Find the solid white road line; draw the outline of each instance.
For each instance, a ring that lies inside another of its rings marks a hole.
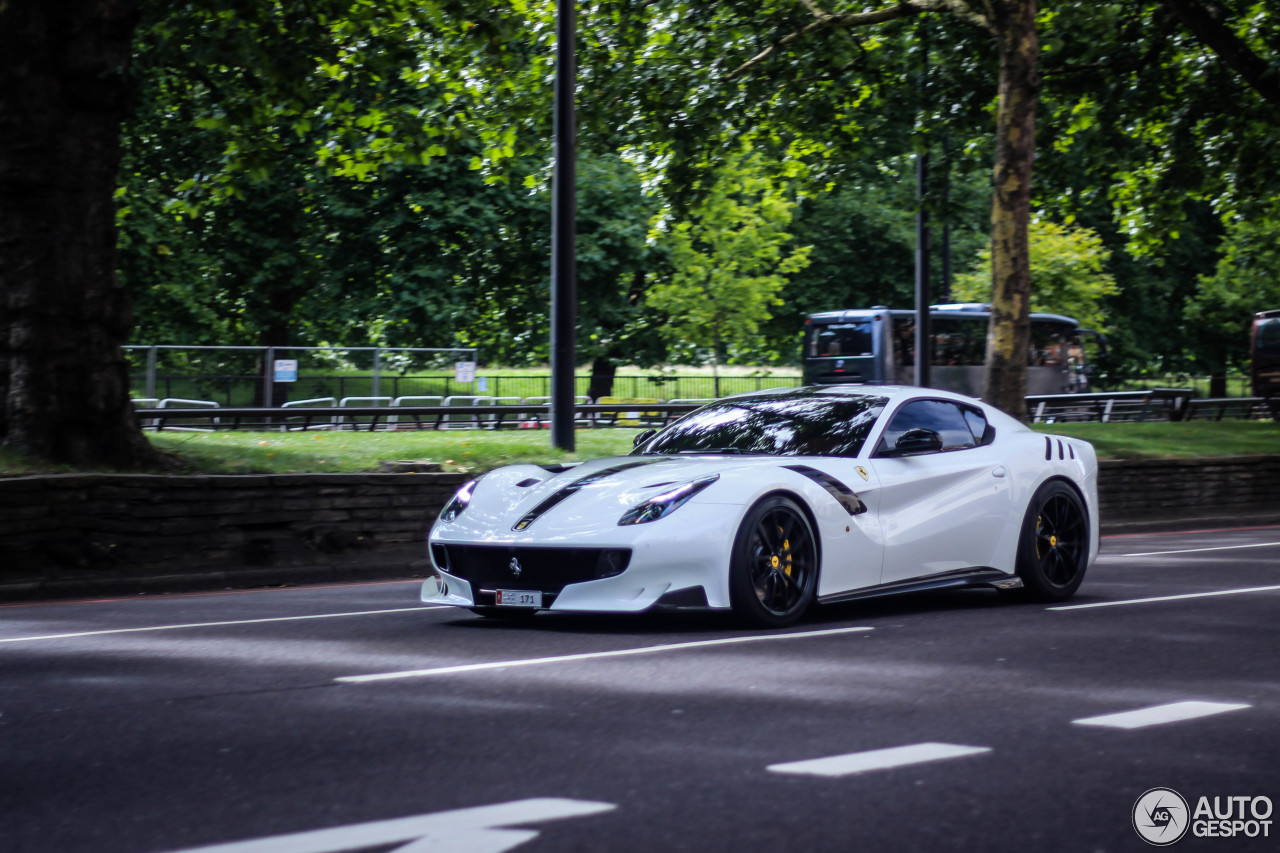
[[[1268,542],[1264,543],[1258,543],[1209,547],[1190,549],[1147,552],[1113,555],[1117,557],[1140,557],[1181,554],[1201,553],[1205,552],[1275,546],[1280,545],[1280,542]]]
[[[1205,592],[1126,600],[1098,602],[1083,604],[1058,606],[1046,608],[1051,611],[1061,611],[1108,607],[1182,600],[1222,596],[1276,591],[1280,589],[1280,584],[1261,587],[1243,588]]]
[[[6,643],[75,638],[116,634],[162,631],[184,629],[309,620],[407,612],[436,609],[428,606],[336,613],[264,618],[243,620],[152,626],[43,635],[5,638],[0,638],[0,643]]]
[[[500,661],[385,673],[339,677],[335,681],[345,683],[363,683],[408,678],[467,673],[490,670],[648,654],[727,645],[829,636],[871,631],[871,627],[848,627],[842,628],[790,633],[781,633],[735,637],[598,652],[593,652],[538,658]]]
[[[875,770],[887,769],[928,762],[990,752],[992,748],[967,746],[930,742],[773,765],[766,767],[770,771],[780,773],[838,777]]]
[[[1199,718],[1252,707],[1248,704],[1238,704],[1197,701],[1186,701],[1141,709],[1075,720],[1073,724],[1124,729],[1129,730]]]
[[[537,798],[396,819],[372,822],[188,849],[180,853],[337,853],[406,842],[411,842],[397,851],[448,851],[452,853],[502,853],[537,837],[537,830],[502,828],[591,815],[614,810],[615,804],[556,798]]]

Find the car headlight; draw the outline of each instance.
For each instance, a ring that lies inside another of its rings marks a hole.
[[[469,481],[462,486],[458,490],[444,507],[439,516],[439,521],[447,523],[456,519],[467,507],[471,501],[474,488],[478,482],[478,478]]]
[[[647,499],[627,510],[618,522],[619,526],[626,525],[648,523],[665,517],[673,512],[690,499],[719,479],[719,475],[715,474],[687,482]]]

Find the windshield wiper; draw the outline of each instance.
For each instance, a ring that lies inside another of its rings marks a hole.
[[[718,447],[716,448],[688,449],[676,451],[679,454],[709,454],[732,455],[750,455],[752,451],[734,447]]]

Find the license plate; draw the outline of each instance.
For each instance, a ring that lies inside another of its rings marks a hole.
[[[542,591],[512,590],[500,590],[495,590],[495,604],[499,606],[526,607],[542,608]]]

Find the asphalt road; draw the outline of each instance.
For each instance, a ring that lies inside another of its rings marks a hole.
[[[1280,792],[1280,527],[1109,538],[1077,597],[1060,609],[1011,602],[986,591],[920,595],[826,608],[786,632],[743,631],[724,619],[674,617],[586,618],[543,614],[522,622],[492,622],[461,611],[420,607],[413,582],[0,606],[0,852],[151,853],[216,847],[224,853],[324,853],[328,851],[544,851],[1147,850],[1133,825],[1134,803],[1149,789],[1168,788],[1186,800],[1186,810],[1162,791],[1146,797],[1140,822],[1164,841],[1191,826],[1175,850],[1280,850],[1280,814],[1267,814]],[[1194,820],[1202,796],[1205,807],[1247,812],[1239,824]],[[1196,837],[1223,829],[1268,837]]]

